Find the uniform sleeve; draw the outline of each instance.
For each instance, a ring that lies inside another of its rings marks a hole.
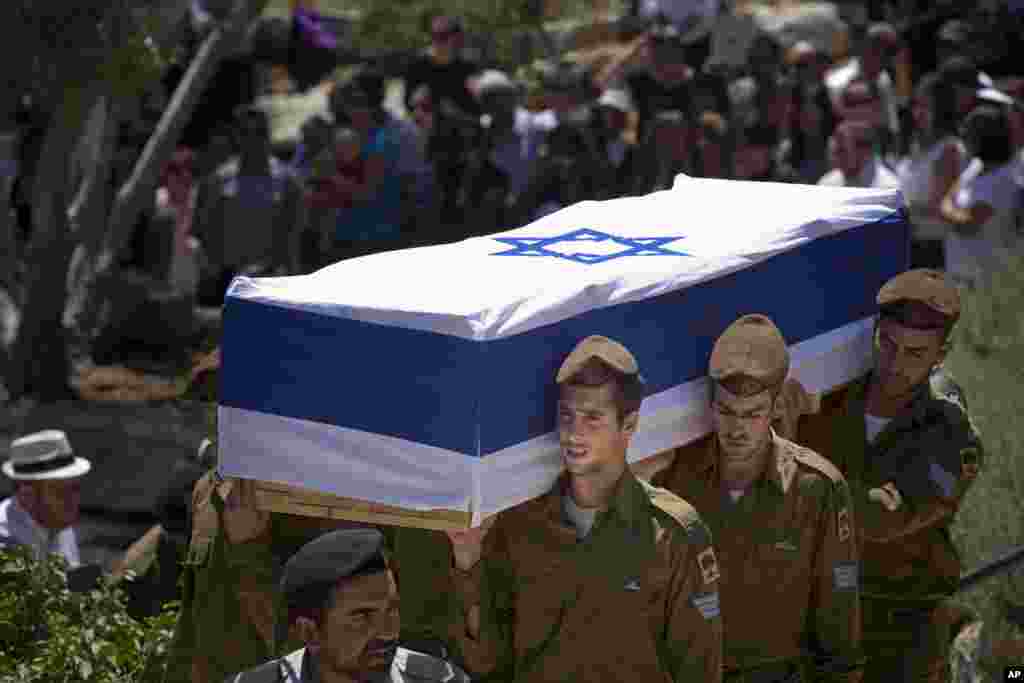
[[[673,539],[672,563],[673,569],[668,590],[666,631],[663,648],[672,679],[677,683],[688,681],[702,681],[717,683],[722,680],[723,634],[719,600],[719,566],[711,541],[711,534],[701,519],[697,519],[680,533],[686,538]]]
[[[815,681],[858,683],[862,678],[862,672],[859,576],[859,562],[851,497],[845,481],[825,481],[828,491],[825,497],[819,528],[815,572],[816,582],[813,588],[809,617],[812,621],[810,644],[812,649]]]
[[[501,679],[497,672],[506,671],[511,679],[513,665],[514,585],[500,518],[485,538],[481,560],[468,572],[463,572],[452,566],[450,571],[457,608],[457,618],[452,622],[449,635],[460,651],[466,667],[474,677],[485,676]],[[471,636],[471,620],[479,624],[478,637]]]
[[[864,486],[852,489],[861,515],[865,537],[875,542],[896,542],[926,529],[946,526],[952,522],[983,461],[983,449],[979,436],[965,415],[961,415],[925,432],[918,441],[920,447],[912,460],[912,464],[891,482],[898,495],[887,495]]]
[[[272,551],[271,532],[262,537],[236,544],[229,543],[225,534],[224,525],[220,524],[217,534],[223,537],[225,562],[228,574],[225,589],[230,590],[230,585],[235,587],[241,609],[266,645],[268,653],[274,651],[274,626],[277,614],[277,578],[280,566]],[[213,492],[214,503],[222,510],[224,502],[220,500],[219,493]]]

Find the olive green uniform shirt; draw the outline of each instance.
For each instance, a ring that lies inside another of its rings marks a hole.
[[[722,570],[721,583],[725,673],[729,674],[773,667],[783,673],[787,662],[795,669],[804,655],[810,654],[816,680],[851,681],[860,680],[860,618],[858,580],[858,559],[850,497],[846,482],[838,470],[818,454],[775,436],[767,470],[736,503],[729,498],[721,483],[717,438],[706,440],[702,456],[677,459],[665,484],[668,489],[691,502],[713,531]]]
[[[485,538],[482,560],[468,574],[453,570],[456,588],[463,605],[481,605],[481,632],[478,641],[461,632],[461,651],[472,673],[504,668],[507,681],[575,681],[590,683],[633,681],[658,682],[721,681],[722,631],[718,600],[719,568],[708,529],[692,506],[669,492],[647,485],[628,472],[621,478],[610,506],[599,514],[592,531],[582,540],[563,514],[561,496],[566,482],[564,475],[549,493],[502,512]]]
[[[862,588],[865,599],[913,599],[936,604],[955,591],[961,572],[961,562],[948,530],[983,458],[983,447],[966,411],[963,397],[956,385],[940,370],[919,388],[906,415],[890,421],[871,444],[867,443],[864,414],[869,375],[850,386],[843,400],[844,408],[829,419],[829,430],[814,429],[800,430],[812,439],[830,440],[824,451],[846,477],[852,493],[861,545]],[[869,498],[869,491],[892,482],[901,494],[899,507],[892,510]]]

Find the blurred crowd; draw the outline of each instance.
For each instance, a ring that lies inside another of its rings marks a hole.
[[[1012,59],[983,63],[977,45],[996,40],[984,31],[1024,26],[1018,2],[967,11],[963,3],[870,2],[851,10],[850,3],[782,3],[795,19],[778,31],[760,21],[752,3],[650,1],[637,4],[631,27],[600,60],[547,60],[530,70],[530,88],[523,76],[467,59],[462,19],[438,15],[428,21],[429,46],[397,74],[368,66],[341,80],[334,77],[336,38],[312,3],[296,2],[286,51],[225,62],[161,177],[160,188],[121,256],[123,263],[215,307],[234,274],[302,274],[345,258],[385,250],[453,241],[518,227],[571,203],[667,190],[679,173],[697,177],[902,189],[914,227],[913,266],[943,267],[965,284],[975,283],[1014,242],[1021,222],[1024,79],[1013,77]],[[21,247],[31,236],[30,188],[46,117],[25,106],[4,173]],[[194,3],[184,57],[165,77],[162,89],[143,103],[135,122],[125,124],[113,175],[114,186],[127,176],[152,127],[179,81],[203,34],[202,3]],[[817,14],[824,8],[837,28],[823,30]]]

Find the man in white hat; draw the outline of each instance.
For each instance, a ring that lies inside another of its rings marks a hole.
[[[0,502],[0,549],[12,546],[29,546],[40,561],[48,554],[58,554],[66,559],[71,568],[79,567],[81,563],[74,525],[78,522],[80,510],[81,477],[90,471],[92,465],[87,459],[74,455],[65,432],[58,430],[45,430],[13,440],[10,457],[2,466],[2,472],[16,483],[15,495]]]

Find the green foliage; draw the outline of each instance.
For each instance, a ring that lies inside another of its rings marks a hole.
[[[992,286],[964,298],[964,310],[956,331],[955,348],[948,362],[954,375],[965,391],[972,417],[982,436],[987,455],[981,473],[966,497],[953,529],[953,535],[966,569],[970,570],[1003,554],[1010,548],[1024,544],[1024,519],[1021,503],[1024,498],[1024,425],[1020,418],[1020,392],[1024,382],[1024,318],[1019,314],[1024,308],[1024,259],[1019,259],[1013,266],[994,277]],[[994,639],[1020,638],[1024,636],[1003,618],[1003,600],[1024,605],[1024,566],[980,584],[961,598],[981,615]],[[1001,680],[1002,667],[1020,662],[990,661],[983,663],[991,680]]]
[[[140,676],[147,665],[153,666],[165,656],[177,619],[178,603],[168,603],[161,614],[142,623],[135,621],[126,613],[124,592],[107,577],[102,578],[98,587],[88,593],[72,594],[66,587],[66,562],[57,556],[38,563],[25,548],[0,551],[0,683],[126,683],[143,680]]]

